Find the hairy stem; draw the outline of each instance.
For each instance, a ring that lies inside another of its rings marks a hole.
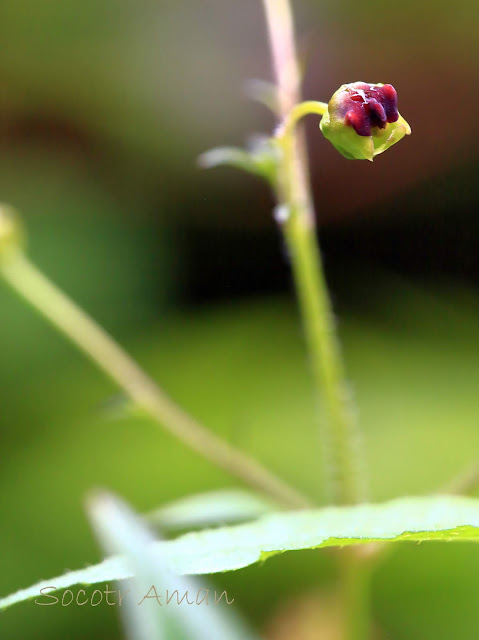
[[[362,461],[355,412],[346,383],[342,359],[337,339],[332,311],[315,232],[315,214],[310,190],[307,158],[303,134],[296,127],[298,120],[308,113],[324,114],[326,105],[312,102],[301,103],[299,74],[295,46],[292,14],[289,0],[263,0],[268,27],[279,98],[281,122],[276,134],[281,153],[277,197],[281,210],[280,222],[289,251],[295,284],[315,380],[323,409],[322,438],[328,491],[333,502],[343,504],[358,502],[364,497]],[[361,566],[357,558],[350,554],[342,554],[339,559],[343,610],[342,640],[366,640],[370,637],[368,568]]]
[[[289,248],[298,298],[302,312],[306,338],[309,346],[312,369],[320,400],[324,461],[330,497],[333,502],[339,504],[347,504],[359,502],[363,498],[362,477],[359,467],[358,452],[359,446],[356,428],[355,412],[345,380],[329,297],[323,271],[318,268],[320,257],[315,237],[308,226],[302,224],[300,219],[293,210],[284,225],[284,233]]]
[[[296,54],[291,8],[288,0],[263,0],[267,21],[282,117],[276,137],[281,149],[281,162],[277,197],[284,210],[282,228],[288,248],[313,371],[322,407],[322,435],[326,472],[327,493],[333,503],[346,504],[358,502],[364,498],[364,476],[356,414],[345,377],[342,358],[337,340],[333,316],[315,233],[315,216],[309,184],[308,166],[303,135],[296,128],[297,121],[308,113],[324,114],[326,107],[324,103],[309,101],[300,103],[300,79]]]
[[[261,465],[208,430],[176,405],[116,342],[91,318],[51,282],[19,251],[0,263],[0,273],[8,283],[105,372],[112,380],[118,384],[134,403],[185,444],[211,462],[239,478],[248,485],[263,492],[284,506],[292,508],[308,507],[308,500]]]
[[[300,100],[300,87],[301,81],[295,42],[293,16],[289,0],[263,0],[271,49],[272,59],[278,90],[280,113],[284,118]]]

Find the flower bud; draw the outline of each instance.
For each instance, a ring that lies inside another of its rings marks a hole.
[[[22,226],[14,210],[8,205],[0,203],[0,262],[4,260],[16,252],[22,249],[24,244],[24,235]]]
[[[334,94],[329,102],[327,111],[320,123],[321,130],[324,135],[342,155],[349,159],[367,159],[372,161],[375,156],[383,152],[402,138],[411,133],[410,126],[400,115],[397,109],[397,92],[391,84],[371,84],[360,82],[342,85]]]

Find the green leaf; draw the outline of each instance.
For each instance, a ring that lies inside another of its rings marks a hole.
[[[178,574],[204,574],[241,569],[280,552],[321,547],[338,547],[384,541],[479,541],[479,499],[455,496],[401,498],[381,504],[369,504],[345,507],[331,507],[315,510],[279,513],[265,516],[251,523],[186,534],[176,539],[152,544],[151,551],[166,560],[171,571]],[[99,564],[39,583],[0,600],[0,609],[37,596],[41,588],[51,586],[61,589],[80,583],[89,584],[131,578],[133,574],[123,556],[114,556]]]
[[[277,87],[272,83],[258,79],[251,79],[246,82],[244,87],[246,95],[251,99],[258,102],[263,105],[275,114],[279,114],[279,104]]]
[[[135,577],[131,581],[130,589],[136,596],[133,601],[131,594],[127,594],[122,603],[121,612],[127,637],[131,640],[161,640],[166,637],[174,637],[174,630],[170,622],[159,607],[139,606],[140,594],[145,595],[157,580],[164,580],[163,564],[158,557],[152,562],[150,550],[154,538],[136,515],[122,502],[107,494],[99,494],[90,500],[88,506],[89,515],[98,540],[107,554],[122,554]]]
[[[235,167],[264,179],[274,187],[277,179],[278,158],[279,150],[274,140],[265,136],[259,135],[251,138],[246,150],[235,147],[217,147],[205,152],[199,156],[198,161],[199,166],[206,169],[226,165]]]
[[[278,510],[278,505],[254,493],[242,490],[218,490],[185,497],[163,506],[148,515],[149,522],[161,529],[171,530],[201,528],[248,521],[253,520],[269,512]]]
[[[217,147],[203,153],[199,156],[198,161],[199,167],[207,169],[223,165],[227,165],[235,167],[251,173],[257,174],[256,167],[253,158],[246,150],[235,147],[223,147]]]
[[[191,640],[258,640],[230,607],[210,607],[210,598],[213,603],[218,596],[209,593],[211,589],[193,578],[179,576],[172,573],[168,564],[168,553],[157,553],[159,544],[142,519],[121,500],[107,493],[101,493],[89,501],[89,514],[98,539],[106,552],[122,554],[131,573],[135,575],[125,596],[120,610],[124,620],[127,637],[133,640],[158,640],[179,638]],[[175,606],[165,606],[166,601],[170,597]],[[177,605],[179,600],[184,602],[184,606]],[[189,601],[197,606],[187,606]]]

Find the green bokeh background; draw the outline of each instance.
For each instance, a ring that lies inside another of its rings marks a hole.
[[[246,78],[270,76],[260,3],[102,0],[98,2],[3,0],[0,10],[0,198],[24,212],[32,259],[122,342],[178,402],[227,439],[264,462],[319,503],[323,500],[319,435],[307,358],[280,242],[269,216],[272,203],[266,190],[248,177],[222,171],[204,176],[194,167],[197,154],[214,144],[239,143],[252,131],[271,128],[270,116],[241,96],[241,85]],[[300,0],[297,5],[308,97],[324,99],[342,83],[351,80],[391,81],[400,87],[400,107],[414,134],[372,165],[350,162],[336,156],[311,125],[312,176],[325,240],[325,253],[350,380],[359,404],[374,500],[435,491],[476,460],[479,447],[479,312],[477,247],[477,131],[470,109],[478,100],[477,5],[470,0],[454,3],[405,2],[385,7],[374,1],[337,3]],[[126,414],[117,390],[98,371],[8,290],[0,285],[0,509],[0,595],[101,558],[84,513],[84,499],[90,490],[103,486],[125,497],[141,512],[190,493],[237,485],[233,479],[204,462],[147,420]],[[386,559],[373,581],[373,614],[390,638],[414,640],[473,637],[479,621],[479,557],[475,545],[403,545]],[[265,564],[215,578],[235,597],[238,608],[260,629],[293,597],[330,582],[332,568],[329,553],[304,552],[276,557]],[[122,638],[114,608],[42,608],[28,602],[0,614],[0,638]],[[234,237],[235,252],[222,251],[223,238]]]

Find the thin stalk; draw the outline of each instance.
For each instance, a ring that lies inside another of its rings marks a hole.
[[[315,214],[309,184],[309,174],[304,135],[295,127],[301,117],[313,111],[322,116],[326,105],[322,103],[301,103],[299,73],[295,45],[292,13],[289,0],[263,0],[280,103],[281,122],[276,134],[281,153],[277,194],[277,200],[282,210],[281,221],[284,237],[289,250],[295,284],[316,386],[323,406],[323,448],[326,467],[326,481],[332,501],[340,504],[357,503],[364,497],[362,461],[355,410],[350,396],[336,334],[332,311],[315,232]],[[350,553],[338,556],[343,608],[342,640],[366,640],[370,638],[369,567],[359,564],[360,560]]]
[[[279,99],[280,115],[284,118],[300,100],[300,90],[301,80],[295,43],[293,14],[289,0],[263,0],[267,26],[271,49],[272,61],[276,78]]]
[[[276,137],[283,138],[292,135],[295,127],[301,119],[307,115],[314,114],[322,116],[327,112],[328,105],[326,103],[318,101],[303,101],[292,107],[292,108],[284,119],[276,133]]]
[[[289,250],[294,279],[316,386],[323,406],[322,435],[326,472],[326,490],[332,502],[338,504],[356,503],[364,499],[364,475],[355,410],[345,376],[342,358],[337,340],[332,310],[315,233],[315,216],[309,184],[308,166],[303,135],[298,132],[296,125],[299,119],[308,113],[324,114],[326,106],[323,102],[300,102],[300,80],[296,52],[291,8],[288,0],[263,0],[267,22],[280,103],[282,120],[276,136],[282,152],[277,197],[286,212],[286,219],[281,226]]]
[[[289,249],[298,298],[302,313],[306,339],[309,346],[311,364],[320,399],[324,460],[329,485],[328,489],[333,503],[340,504],[349,504],[359,502],[363,496],[358,456],[359,443],[356,428],[355,411],[345,379],[342,361],[336,335],[333,316],[323,271],[319,267],[320,256],[315,236],[310,227],[302,224],[300,218],[293,211],[284,225],[284,235]]]
[[[157,422],[189,447],[214,464],[237,477],[255,489],[263,492],[285,507],[300,508],[309,506],[309,501],[298,492],[253,459],[236,449],[208,430],[174,403],[163,391],[105,331],[32,264],[22,252],[18,251],[0,261],[0,273],[8,284],[93,361],[121,388],[137,406],[141,408]]]
[[[369,640],[371,636],[370,601],[370,585],[372,566],[368,559],[363,557],[349,549],[343,549],[340,559],[340,575],[341,581],[340,585],[342,599],[345,609],[345,614],[342,619],[342,635],[345,640]]]
[[[471,467],[462,472],[440,490],[438,493],[442,493],[460,495],[472,495],[479,489],[479,463],[475,462]]]

